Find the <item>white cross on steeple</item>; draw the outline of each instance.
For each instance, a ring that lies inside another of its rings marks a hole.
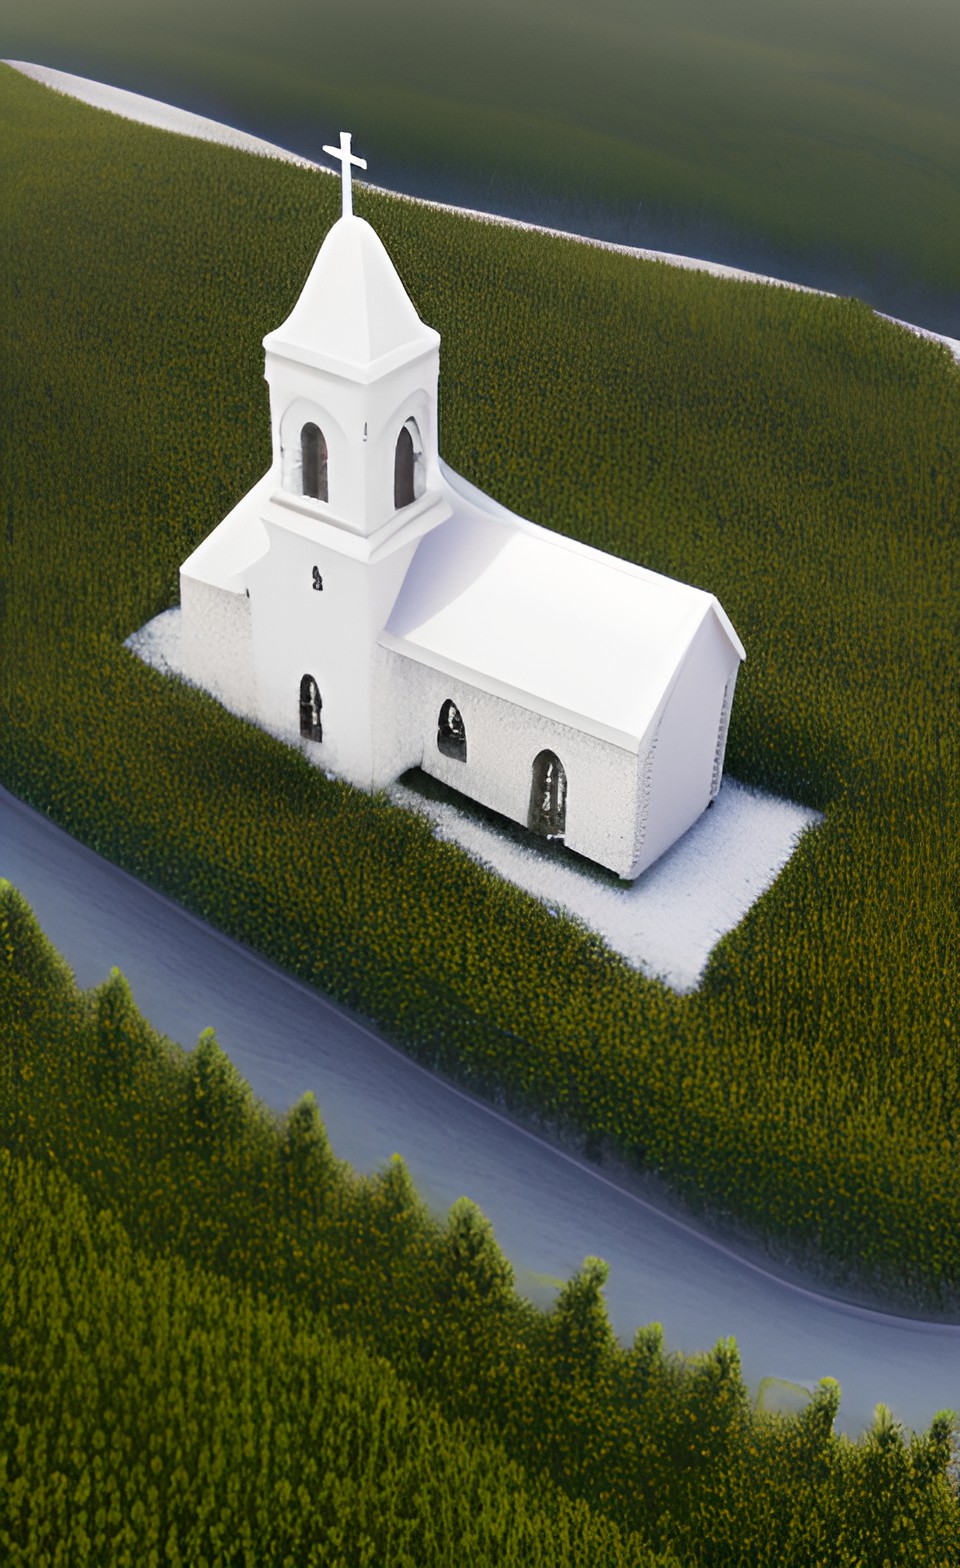
[[[352,199],[351,166],[354,165],[366,170],[367,162],[351,153],[351,133],[340,132],[340,147],[323,146],[324,152],[341,163],[342,188],[342,216],[347,217],[352,215]]]

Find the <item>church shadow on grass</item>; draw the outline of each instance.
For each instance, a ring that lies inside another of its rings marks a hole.
[[[637,885],[633,881],[626,879],[568,848],[564,843],[539,836],[520,824],[481,804],[438,780],[419,767],[414,767],[401,775],[396,784],[422,800],[427,816],[430,804],[454,809],[462,818],[498,834],[504,841],[544,862],[564,865],[581,877],[605,888],[626,891]]]

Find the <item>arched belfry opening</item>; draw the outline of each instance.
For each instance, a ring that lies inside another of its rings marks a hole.
[[[558,757],[551,750],[542,750],[533,761],[528,826],[531,831],[549,839],[561,839],[565,832],[567,781],[565,771]]]
[[[441,707],[438,718],[437,739],[438,750],[443,756],[466,763],[466,736],[464,723],[459,709],[452,700],[447,699]]]
[[[323,501],[328,501],[328,459],[327,444],[322,431],[314,422],[307,422],[300,431],[302,495]]]
[[[299,713],[301,738],[317,742],[323,741],[321,716],[322,701],[316,680],[310,674],[304,674],[301,680],[300,687]]]
[[[425,485],[422,445],[419,429],[415,420],[411,418],[405,422],[398,436],[395,451],[394,480],[394,505],[398,510],[410,504],[424,493]]]

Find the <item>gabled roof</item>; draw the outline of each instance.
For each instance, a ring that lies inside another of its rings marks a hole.
[[[355,370],[388,368],[382,362],[402,360],[439,345],[439,334],[421,321],[382,242],[371,226],[363,219],[352,215],[341,217],[328,232],[293,310],[285,322],[264,337],[264,349],[325,369]]]
[[[380,642],[387,648],[629,749],[638,749],[676,677],[698,629],[713,614],[739,659],[745,653],[725,613],[712,595],[565,538],[511,514],[456,475],[444,470],[453,515],[421,540]]]

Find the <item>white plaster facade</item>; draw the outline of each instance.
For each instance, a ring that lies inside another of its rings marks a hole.
[[[700,815],[719,790],[729,712],[743,647],[714,597],[557,535],[511,513],[446,467],[438,456],[439,335],[420,320],[380,240],[344,199],[344,214],[329,231],[290,318],[264,339],[274,449],[271,468],[181,566],[183,660],[190,677],[231,710],[301,747],[319,766],[365,789],[379,789],[415,765],[481,803],[632,880],[662,854]]]

